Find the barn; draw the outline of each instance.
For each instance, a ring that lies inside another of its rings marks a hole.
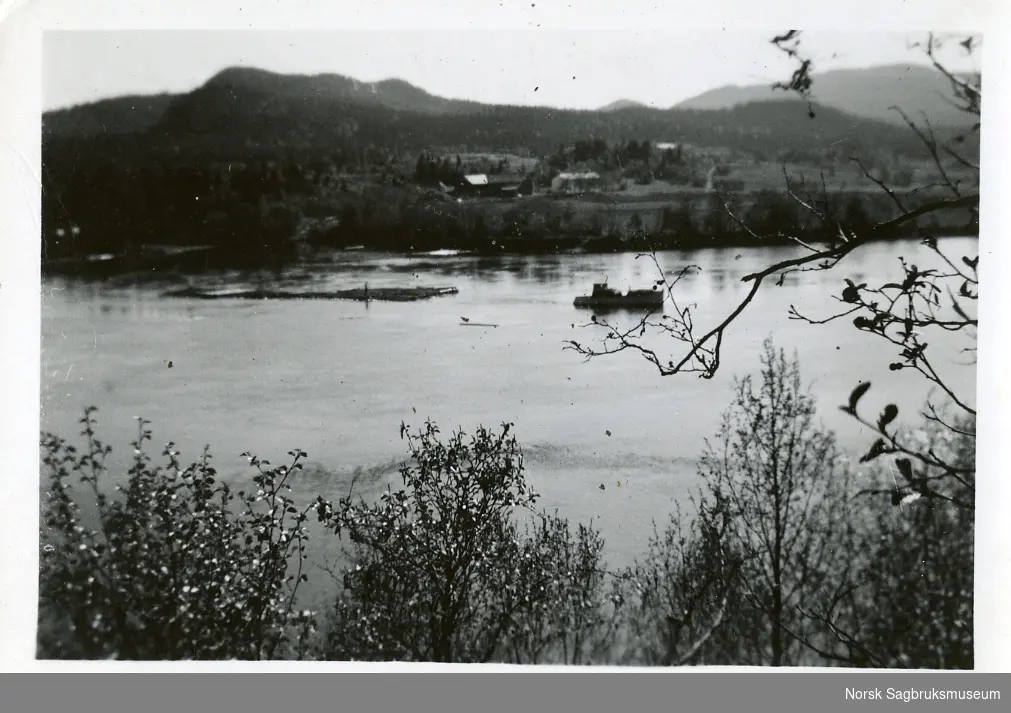
[[[510,175],[471,174],[462,176],[455,187],[454,194],[461,197],[508,197],[518,195],[523,178]]]

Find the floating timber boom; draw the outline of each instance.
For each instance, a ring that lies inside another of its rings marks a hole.
[[[400,302],[415,301],[459,293],[457,287],[421,287],[352,289],[322,292],[316,291],[289,291],[235,288],[202,288],[189,287],[167,292],[162,296],[169,297],[213,300],[218,299],[329,300],[381,301]]]

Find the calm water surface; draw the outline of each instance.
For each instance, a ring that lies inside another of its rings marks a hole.
[[[317,288],[401,285],[455,285],[460,294],[412,303],[362,303],[342,301],[210,301],[162,298],[155,288],[109,289],[47,280],[42,291],[42,429],[73,436],[83,407],[97,404],[101,435],[125,460],[138,415],[152,422],[156,446],[173,439],[189,458],[209,443],[222,475],[238,480],[250,475],[238,453],[249,450],[278,463],[295,446],[309,452],[310,470],[302,484],[304,495],[343,493],[356,466],[375,470],[372,488],[388,483],[406,449],[398,434],[401,420],[418,426],[429,417],[446,429],[512,421],[526,454],[529,478],[546,506],[576,519],[596,518],[608,541],[612,562],[621,563],[642,550],[653,518],[664,519],[674,501],[695,484],[695,462],[731,397],[733,378],[756,370],[762,339],[771,334],[779,345],[798,352],[825,419],[850,451],[867,446],[867,435],[836,410],[858,380],[869,379],[876,385],[864,401],[875,408],[895,401],[908,420],[925,395],[921,378],[887,369],[892,356],[879,341],[855,331],[849,319],[814,327],[787,318],[792,303],[819,317],[830,313],[844,276],[871,283],[902,275],[897,256],[922,251],[913,242],[870,245],[831,272],[790,276],[783,286],[765,288],[725,340],[722,369],[712,381],[689,375],[661,378],[650,364],[630,353],[590,361],[562,348],[564,339],[598,340],[594,331],[583,327],[590,313],[574,309],[572,299],[606,276],[613,286],[644,287],[657,276],[652,264],[633,255],[579,255],[487,258],[468,256],[393,257],[343,253],[340,264],[314,268],[306,276]],[[697,263],[702,272],[681,283],[682,300],[698,304],[694,322],[708,329],[724,317],[747,292],[739,278],[797,251],[786,248],[717,250],[660,254],[665,271]],[[961,392],[974,403],[975,369],[963,366],[965,338],[939,334],[929,346]],[[953,238],[945,247],[976,255],[977,241]],[[461,317],[498,327],[462,327]],[[915,257],[921,269],[932,262],[926,253]]]

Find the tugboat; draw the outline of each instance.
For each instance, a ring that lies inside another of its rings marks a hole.
[[[604,283],[594,283],[591,295],[576,297],[573,304],[577,307],[610,308],[617,309],[639,309],[643,308],[656,309],[663,308],[664,294],[656,286],[648,290],[630,290],[623,295],[620,291],[608,287],[605,281]]]

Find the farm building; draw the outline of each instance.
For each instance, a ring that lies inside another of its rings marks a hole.
[[[511,175],[500,175],[472,174],[463,176],[455,187],[454,195],[462,197],[506,197],[518,195],[523,178]]]
[[[554,193],[567,193],[571,194],[600,191],[603,187],[603,183],[600,175],[595,172],[590,171],[578,173],[560,173],[551,181],[551,191]]]

